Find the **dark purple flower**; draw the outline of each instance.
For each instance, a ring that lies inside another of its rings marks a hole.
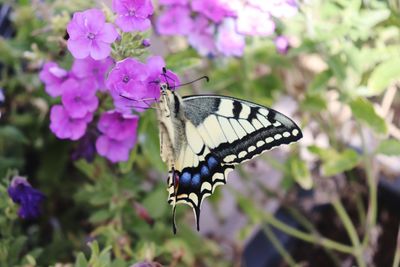
[[[204,56],[215,55],[217,52],[214,37],[214,26],[209,23],[208,19],[203,16],[197,16],[194,21],[193,25],[193,29],[188,35],[188,40],[191,46],[197,50],[200,55]]]
[[[77,140],[82,137],[85,133],[88,123],[93,119],[93,114],[89,113],[83,118],[75,119],[69,116],[69,114],[66,110],[62,105],[56,105],[51,108],[50,114],[50,129],[58,138],[62,139],[66,139]]]
[[[42,69],[39,75],[40,80],[45,84],[45,90],[51,97],[55,97],[59,96],[63,93],[62,92],[61,88],[63,83],[69,76],[67,71],[59,67],[57,63],[50,61],[45,64]]]
[[[284,55],[287,53],[290,47],[289,41],[287,37],[283,36],[277,36],[274,41],[276,48],[277,52]]]
[[[143,47],[150,47],[151,45],[151,43],[149,39],[143,39],[142,44]]]
[[[191,12],[189,8],[184,6],[172,6],[165,11],[157,20],[157,30],[160,34],[167,35],[186,35],[192,30],[193,24],[191,16]]]
[[[224,5],[224,3],[220,1],[216,0],[193,0],[192,3],[192,9],[202,14],[213,21],[217,23],[221,22],[226,16],[232,16],[233,14],[231,10],[229,10],[227,5]]]
[[[102,133],[113,139],[120,141],[125,140],[131,138],[136,139],[136,133],[138,122],[139,117],[135,115],[123,114],[116,111],[109,111],[102,114],[98,123],[98,128],[100,131]]]
[[[226,56],[240,56],[243,54],[245,46],[245,37],[237,33],[235,29],[235,20],[230,18],[225,19],[218,29],[218,34],[216,40],[216,46],[220,53]]]
[[[159,4],[164,5],[187,5],[189,4],[189,0],[159,0]]]
[[[117,18],[114,22],[125,32],[136,31],[144,31],[150,28],[151,24],[149,18],[149,16],[153,14],[154,9],[151,0],[112,0],[113,11],[117,13]]]
[[[130,151],[133,147],[135,145],[136,139],[130,138],[121,141],[117,140],[111,138],[106,135],[101,135],[96,142],[96,147],[98,154],[108,159],[112,162],[128,161]],[[132,133],[132,135],[136,136],[136,133]]]
[[[242,34],[249,35],[254,35],[269,36],[274,32],[275,28],[275,24],[271,17],[268,13],[263,11],[258,8],[252,6],[246,5],[243,9],[239,10],[238,14],[237,23],[237,31]]]
[[[109,56],[111,49],[110,44],[114,42],[118,35],[113,25],[105,22],[105,17],[102,11],[98,9],[89,9],[89,10],[74,13],[73,17],[67,26],[67,30],[69,37],[67,45],[69,50],[75,58],[83,59],[89,56],[97,60],[104,59]]]
[[[62,98],[62,102],[66,110],[71,118],[83,118],[97,109],[98,105],[98,99],[96,95],[95,84],[91,79],[77,80],[72,78],[67,80],[62,87],[64,87],[63,92]]]
[[[20,208],[18,212],[19,217],[26,219],[32,219],[38,217],[40,214],[40,204],[44,199],[44,195],[39,191],[33,188],[29,183],[26,178],[18,176],[14,176],[12,180],[10,185],[8,188],[8,194],[14,203],[20,204]]]
[[[95,136],[88,131],[78,142],[77,146],[73,151],[71,157],[73,161],[78,160],[82,158],[86,160],[87,162],[91,162],[94,160],[96,153],[95,140]]]
[[[5,96],[2,88],[0,88],[0,105],[5,102]]]
[[[90,57],[83,59],[75,59],[71,69],[71,71],[77,78],[84,79],[89,79],[95,83],[95,89],[105,90],[105,79],[106,75],[113,65],[113,59],[109,57],[102,60],[95,60]]]

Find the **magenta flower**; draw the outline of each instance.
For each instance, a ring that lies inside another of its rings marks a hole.
[[[134,115],[123,114],[116,111],[109,111],[102,114],[98,123],[98,129],[104,134],[113,139],[120,141],[130,138],[136,138],[136,131],[138,123],[138,116]]]
[[[57,63],[50,61],[45,64],[39,75],[40,80],[45,84],[45,91],[52,97],[56,97],[61,95],[62,94],[62,90],[61,90],[63,82],[67,79],[69,75],[67,71],[59,67]]]
[[[196,49],[200,55],[205,56],[214,55],[217,53],[214,38],[214,28],[204,16],[197,16],[194,21],[193,26],[193,31],[189,32],[188,39],[190,45]]]
[[[274,41],[276,48],[277,52],[284,55],[287,53],[290,47],[289,41],[287,37],[283,36],[277,36]]]
[[[73,17],[67,26],[67,30],[69,37],[67,45],[69,50],[75,58],[83,59],[89,56],[97,60],[104,59],[110,54],[111,50],[110,44],[114,42],[118,36],[118,34],[112,24],[105,22],[105,17],[102,11],[97,9],[89,9],[89,10],[74,13]]]
[[[218,34],[216,40],[216,46],[220,53],[224,54],[226,56],[240,56],[243,54],[245,46],[245,37],[237,33],[235,29],[235,20],[230,18],[225,19],[218,29]]]
[[[189,0],[159,0],[159,4],[164,5],[185,5],[189,4]]]
[[[96,149],[99,155],[105,157],[114,163],[116,162],[127,161],[129,158],[130,149],[131,150],[135,144],[135,140],[131,138],[125,140],[119,141],[111,138],[106,135],[101,135],[96,142]],[[134,134],[136,133],[131,133]]]
[[[150,28],[151,24],[149,18],[149,16],[153,14],[154,9],[151,0],[112,0],[113,11],[117,13],[117,18],[115,22],[124,32],[128,32],[136,30],[140,31],[144,31]]]
[[[72,66],[71,71],[77,78],[84,79],[90,79],[94,84],[95,89],[105,90],[105,79],[106,75],[113,65],[113,59],[109,57],[102,60],[95,60],[90,57],[83,59],[75,59],[75,60]]]
[[[184,6],[172,6],[165,11],[157,20],[157,29],[160,34],[167,35],[185,35],[189,33],[192,29],[192,24],[191,12],[189,8]]]
[[[72,78],[64,83],[64,92],[62,96],[62,102],[64,106],[70,117],[78,119],[83,118],[97,109],[98,105],[98,99],[96,96],[96,92],[93,81],[89,79],[77,80]]]
[[[143,47],[150,47],[151,46],[151,42],[150,39],[143,39],[142,44]]]
[[[75,119],[69,116],[69,115],[65,108],[61,105],[56,105],[51,108],[50,114],[50,129],[58,138],[63,139],[67,139],[76,140],[82,137],[85,133],[88,123],[92,120],[93,116],[91,113],[86,115],[84,118]]]
[[[39,191],[33,188],[29,183],[26,178],[18,176],[14,176],[12,180],[10,185],[8,188],[8,194],[14,203],[20,204],[20,208],[18,212],[19,217],[26,219],[32,219],[38,217],[40,213],[40,203],[44,200],[45,196]]]
[[[274,32],[275,28],[275,24],[268,13],[263,11],[258,8],[247,5],[242,9],[238,12],[237,25],[237,31],[242,34],[249,35],[254,35],[269,36]]]
[[[226,16],[231,16],[235,14],[225,5],[218,0],[193,0],[192,3],[192,9],[202,14],[213,21],[217,23],[221,22]]]

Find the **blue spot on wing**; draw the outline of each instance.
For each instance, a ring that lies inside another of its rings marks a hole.
[[[184,184],[185,185],[189,184],[191,180],[191,174],[187,172],[185,172],[181,175],[180,179],[180,183]]]
[[[191,182],[193,186],[197,186],[196,187],[200,185],[201,179],[200,174],[196,173],[198,174],[193,175],[192,180]]]
[[[202,177],[206,177],[209,176],[210,172],[207,166],[203,165],[201,168],[200,172]]]
[[[212,156],[210,156],[207,161],[208,167],[211,169],[213,169],[218,166],[218,161]]]

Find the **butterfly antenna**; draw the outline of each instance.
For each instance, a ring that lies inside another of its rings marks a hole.
[[[204,79],[207,81],[205,82],[209,82],[209,77],[207,76],[203,76],[194,80],[193,81],[178,85],[177,87],[176,85],[176,88],[179,87],[191,84],[201,80]]]
[[[142,102],[147,105],[147,108],[154,109],[156,108],[151,107],[151,103],[150,105],[147,101],[146,103],[147,100],[152,100],[156,101],[158,99],[154,98],[150,98],[136,99],[131,98],[122,94],[120,94],[118,95],[125,99],[132,101],[138,102]],[[126,107],[137,108],[144,108],[146,107],[132,106],[128,106]]]

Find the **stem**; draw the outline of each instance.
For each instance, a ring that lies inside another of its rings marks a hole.
[[[264,232],[273,245],[285,261],[290,267],[294,267],[298,266],[295,261],[285,248],[282,245],[275,235],[272,230],[268,224],[264,224],[262,228]]]
[[[400,265],[400,224],[399,227],[397,238],[397,242],[396,245],[394,258],[392,267],[399,267]]]
[[[295,237],[306,242],[317,244],[321,246],[339,251],[345,253],[350,254],[354,254],[354,249],[351,247],[337,242],[326,238],[316,236],[311,234],[305,233],[284,223],[277,219],[272,215],[268,213],[264,213],[263,218],[266,222],[278,229],[287,234]]]
[[[352,222],[343,205],[339,199],[337,199],[332,202],[332,204],[341,220],[349,236],[354,248],[354,255],[358,264],[359,267],[361,267],[366,266],[362,256],[362,247],[356,230],[353,223]]]

